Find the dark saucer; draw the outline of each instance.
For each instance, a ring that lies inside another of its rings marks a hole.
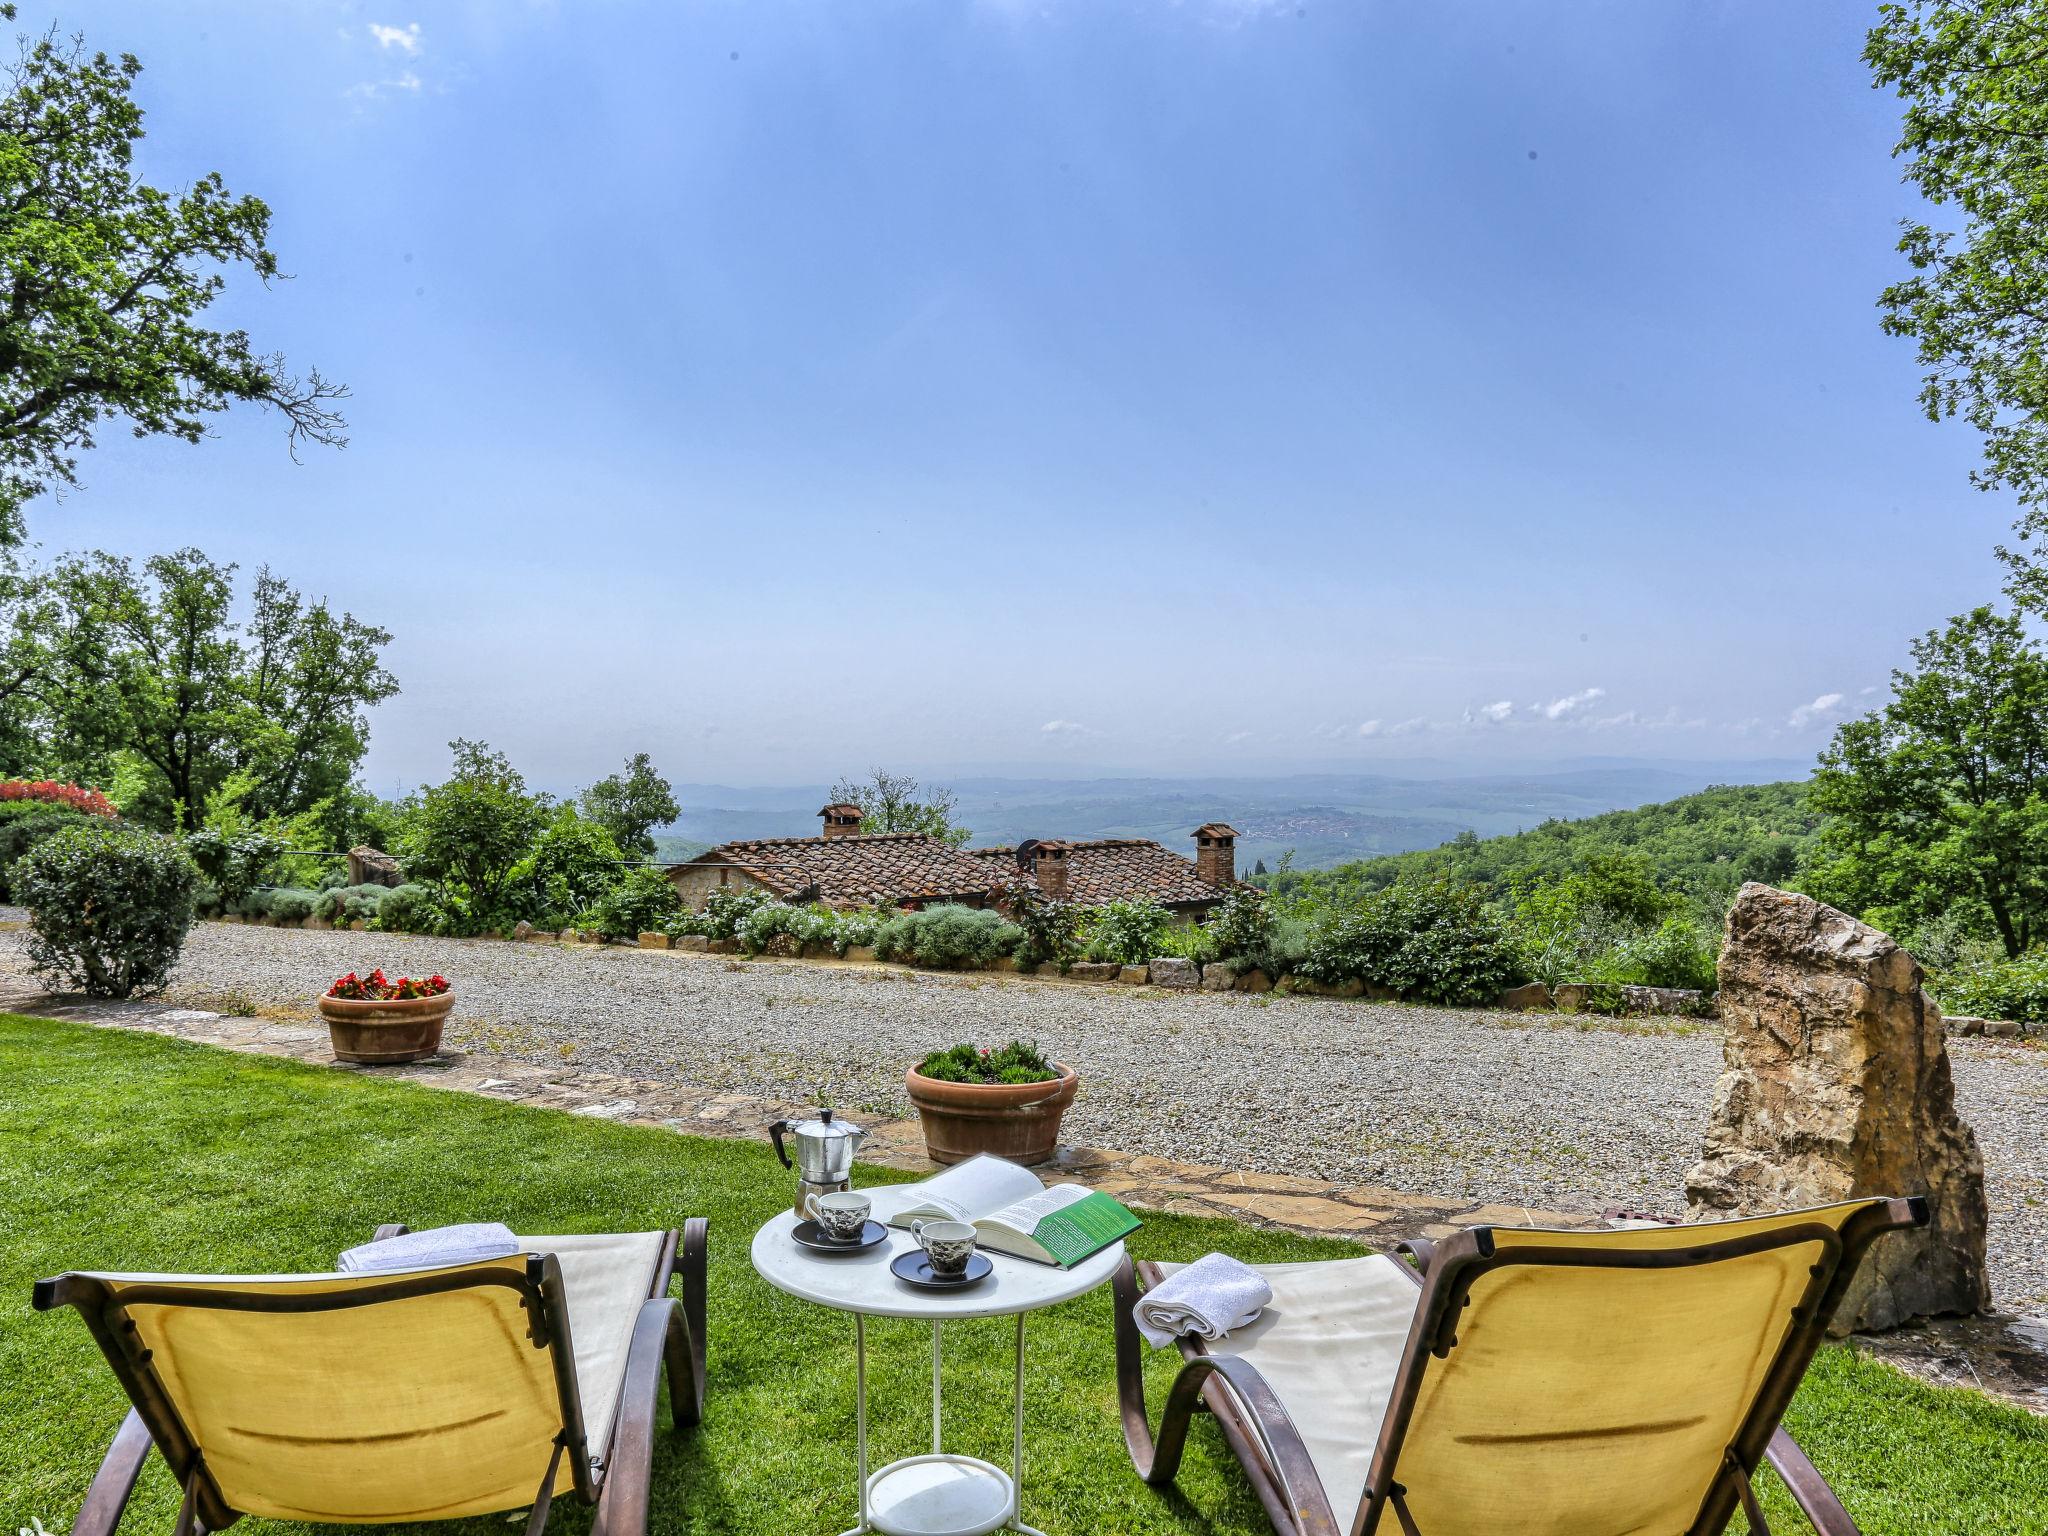
[[[898,1256],[890,1265],[891,1272],[906,1283],[921,1290],[946,1291],[969,1288],[987,1277],[994,1267],[987,1255],[977,1252],[970,1256],[964,1270],[959,1275],[940,1275],[932,1269],[928,1255],[921,1249],[915,1248]]]
[[[843,1240],[832,1237],[813,1218],[797,1222],[791,1232],[792,1239],[800,1246],[814,1252],[826,1254],[843,1254],[864,1251],[884,1241],[888,1235],[887,1227],[873,1220],[867,1221],[859,1238]]]

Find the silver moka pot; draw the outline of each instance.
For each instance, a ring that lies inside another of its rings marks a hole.
[[[816,1119],[800,1122],[777,1120],[766,1127],[783,1166],[794,1169],[800,1176],[792,1207],[799,1216],[804,1215],[806,1198],[849,1189],[855,1150],[867,1132],[861,1127],[836,1120],[832,1109],[821,1109]]]

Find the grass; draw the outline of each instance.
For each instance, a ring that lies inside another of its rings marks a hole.
[[[492,1217],[527,1231],[646,1229],[700,1214],[711,1218],[711,1392],[704,1425],[684,1437],[663,1437],[655,1466],[656,1532],[836,1532],[853,1522],[851,1323],[770,1290],[747,1263],[750,1234],[788,1198],[789,1179],[765,1145],[678,1136],[128,1033],[0,1014],[0,1382],[0,1528],[67,1529],[125,1404],[76,1316],[28,1311],[30,1280],[69,1268],[142,1268],[234,1272],[319,1269],[385,1219],[422,1225]],[[2048,1532],[2048,1425],[1969,1392],[1929,1388],[1845,1348],[1825,1350],[1788,1420],[1868,1533]],[[1131,1474],[1119,1439],[1106,1290],[1031,1319],[1025,1518],[1054,1536],[1094,1532],[1256,1533],[1268,1527],[1210,1423],[1201,1421],[1177,1491],[1150,1491]],[[947,1446],[1008,1464],[1009,1322],[998,1320],[948,1328]],[[914,1323],[870,1324],[872,1435],[878,1461],[926,1448],[930,1335]],[[1141,1255],[1185,1259],[1219,1247],[1256,1262],[1336,1256],[1355,1247],[1208,1220],[1151,1214],[1132,1245]],[[126,1529],[170,1528],[178,1498],[160,1462],[151,1459]],[[589,1516],[571,1500],[558,1506],[553,1528],[575,1536]],[[1774,1486],[1769,1510],[1780,1533],[1802,1528]],[[505,1520],[463,1522],[463,1536],[504,1536]],[[1149,1370],[1156,1401],[1172,1371],[1168,1351]],[[902,1176],[866,1168],[868,1184]]]

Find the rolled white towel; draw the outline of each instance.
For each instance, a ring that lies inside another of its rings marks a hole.
[[[1253,1322],[1272,1299],[1271,1287],[1255,1270],[1227,1255],[1211,1253],[1181,1269],[1144,1294],[1134,1306],[1133,1317],[1139,1331],[1155,1349],[1191,1332],[1212,1341]]]
[[[353,1247],[339,1255],[336,1268],[343,1273],[375,1272],[440,1267],[511,1255],[521,1250],[515,1234],[503,1223],[490,1222],[451,1225],[411,1232]]]

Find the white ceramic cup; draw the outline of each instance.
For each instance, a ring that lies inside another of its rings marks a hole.
[[[842,1241],[851,1241],[860,1237],[870,1214],[871,1200],[868,1194],[850,1191],[840,1191],[821,1195],[813,1194],[805,1198],[805,1214],[815,1220],[828,1237]]]
[[[911,1225],[912,1236],[927,1255],[933,1272],[938,1275],[953,1276],[963,1272],[976,1249],[978,1233],[972,1225],[963,1221],[915,1219]]]

